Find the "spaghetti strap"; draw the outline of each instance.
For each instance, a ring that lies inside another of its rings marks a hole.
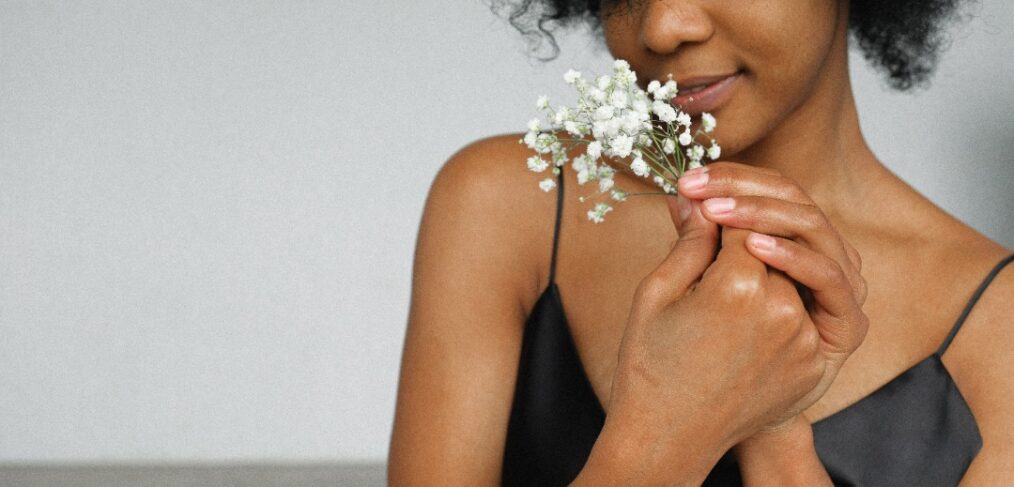
[[[1014,260],[1014,254],[1011,254],[997,263],[976,290],[959,317],[946,338],[937,351],[937,356],[942,356],[948,347],[975,304],[991,282],[1004,266]]]
[[[564,183],[563,168],[561,168],[558,176],[557,207],[554,227],[554,231],[552,251],[549,275],[548,279],[549,285],[555,284],[555,271],[557,256],[557,252],[562,212]]]

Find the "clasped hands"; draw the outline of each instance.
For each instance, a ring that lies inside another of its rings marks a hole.
[[[683,219],[692,211],[699,211],[703,217],[721,227],[721,248],[728,259],[755,259],[771,267],[766,275],[770,285],[776,280],[793,281],[793,286],[766,286],[777,292],[797,292],[801,295],[794,301],[806,309],[804,326],[813,326],[820,335],[819,349],[826,359],[825,373],[815,388],[798,402],[799,407],[791,410],[778,422],[765,426],[744,444],[756,438],[798,434],[798,428],[810,428],[809,422],[801,418],[800,412],[823,396],[845,361],[864,339],[868,328],[868,320],[862,308],[867,296],[866,282],[860,273],[862,264],[859,253],[842,237],[823,212],[796,182],[775,170],[722,160],[688,171],[678,181],[679,199],[669,207]],[[793,302],[793,299],[782,299],[778,302]]]

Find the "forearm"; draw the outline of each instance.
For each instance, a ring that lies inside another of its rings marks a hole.
[[[598,486],[686,486],[699,487],[717,462],[731,446],[714,424],[689,421],[672,431],[656,427],[635,416],[621,417],[610,415],[582,471],[570,486],[575,487]]]
[[[814,445],[811,424],[801,416],[797,416],[793,423],[792,427],[777,433],[756,434],[733,447],[743,479],[744,485],[748,487],[787,486],[822,486],[833,487],[833,483],[828,473],[817,455]]]

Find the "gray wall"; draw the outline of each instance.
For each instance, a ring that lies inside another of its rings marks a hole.
[[[561,58],[545,67],[525,57],[521,38],[481,2],[234,1],[230,2],[0,1],[0,461],[381,460],[387,452],[407,310],[414,239],[427,188],[441,163],[462,145],[486,135],[522,130],[540,92],[568,100],[560,75],[569,67],[602,73],[611,58],[580,33],[563,39]],[[852,69],[865,132],[876,151],[893,170],[950,212],[1007,246],[1013,245],[1014,77],[1014,6],[1002,0],[984,0],[977,17],[958,29],[930,92],[891,94],[857,56]]]

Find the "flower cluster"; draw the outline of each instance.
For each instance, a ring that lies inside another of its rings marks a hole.
[[[702,113],[700,127],[691,135],[691,117],[671,103],[678,90],[670,73],[665,84],[653,79],[647,86],[647,92],[638,87],[636,74],[625,60],[618,59],[613,63],[613,76],[603,75],[587,81],[578,70],[569,69],[563,76],[565,82],[575,87],[578,93],[577,106],[560,106],[554,109],[545,95],[538,97],[536,107],[546,113],[546,120],[535,118],[528,122],[526,135],[520,141],[537,153],[526,160],[528,169],[541,173],[550,168],[555,177],[569,161],[576,172],[579,185],[594,180],[599,188],[595,194],[608,194],[614,201],[623,201],[629,196],[639,194],[676,194],[676,181],[686,170],[701,166],[705,157],[712,160],[719,159],[721,148],[709,135],[716,126],[716,119],[709,113]],[[610,162],[629,157],[631,161],[618,164],[621,170],[628,169],[637,176],[650,179],[664,191],[660,193],[628,193],[615,185],[614,176],[617,170]],[[607,202],[599,202],[588,213],[589,220],[601,224],[605,214],[614,208]],[[539,181],[539,188],[550,192],[556,185],[553,176]],[[577,144],[585,144],[584,152],[571,160],[567,156]],[[708,138],[710,144],[707,148],[696,140],[700,135]]]

